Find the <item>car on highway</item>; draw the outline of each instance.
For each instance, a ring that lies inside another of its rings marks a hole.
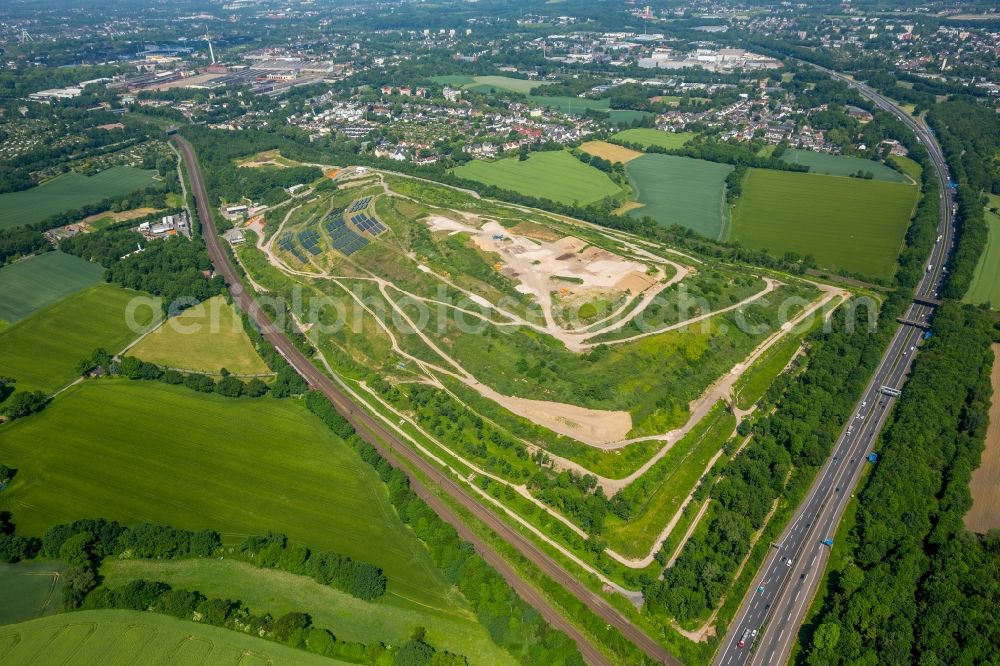
[[[758,586],[757,591],[758,593],[762,593],[764,590],[764,585],[762,584]]]
[[[791,567],[793,560],[790,558],[788,558],[785,563],[786,565],[786,567]]]
[[[738,649],[744,648],[748,639],[751,638],[751,629],[746,629],[737,644]]]

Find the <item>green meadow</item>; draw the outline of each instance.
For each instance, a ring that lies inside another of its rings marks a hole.
[[[608,114],[609,121],[613,123],[629,123],[634,120],[652,116],[649,112],[626,109],[610,109],[610,102],[608,98],[597,99],[583,98],[572,96],[553,96],[529,95],[528,100],[538,106],[555,109],[561,113],[569,115],[583,115],[586,110],[595,110]]]
[[[129,302],[145,294],[102,283],[88,288],[53,304],[0,331],[0,374],[17,379],[17,388],[51,392],[71,382],[77,377],[76,366],[81,359],[88,357],[95,348],[102,347],[116,354],[140,334],[130,328],[127,319]],[[144,327],[150,323],[154,312],[148,307],[140,307],[133,313],[137,324]]]
[[[810,167],[810,173],[815,173],[842,176],[849,176],[859,171],[866,172],[871,172],[876,180],[899,183],[909,182],[903,174],[882,163],[856,157],[830,154],[800,149],[788,149],[782,155],[780,159],[786,163],[802,165]]]
[[[0,606],[0,626],[24,621],[59,611],[62,601],[61,593],[63,576],[68,568],[62,562],[40,561],[33,561],[14,564],[0,564],[0,588],[4,593],[4,601]]]
[[[987,244],[980,258],[974,273],[972,281],[963,300],[968,303],[981,304],[989,304],[992,309],[1000,309],[1000,215],[991,211],[1000,207],[1000,196],[990,194],[990,201],[984,212],[985,220],[988,226],[988,235]]]
[[[888,279],[892,277],[918,192],[915,186],[899,183],[760,169],[749,169],[743,184],[743,192],[733,208],[730,238],[754,249],[765,250],[778,257],[788,252],[813,256],[820,267],[833,270],[845,270],[865,276]]]
[[[54,214],[98,202],[105,198],[120,196],[154,184],[153,171],[140,170],[129,166],[119,166],[108,169],[90,177],[73,172],[66,173],[25,191],[0,194],[0,229],[39,222]]]
[[[634,199],[643,206],[629,210],[629,214],[638,217],[650,216],[665,227],[677,224],[694,230],[710,238],[718,238],[724,234],[725,209],[724,204],[725,179],[733,166],[673,155],[648,154],[626,163],[625,170],[635,190]]]
[[[507,189],[529,196],[549,199],[560,203],[586,205],[610,196],[618,195],[622,190],[604,172],[583,163],[566,151],[532,152],[527,160],[521,162],[516,156],[492,162],[474,160],[452,170],[456,176]]]
[[[13,263],[0,269],[0,319],[14,323],[54,302],[101,281],[104,271],[100,265],[60,252],[48,252]]]
[[[667,149],[675,149],[681,147],[697,135],[693,132],[667,132],[650,128],[632,128],[616,133],[611,139],[631,143],[636,143],[646,147],[657,146]]]

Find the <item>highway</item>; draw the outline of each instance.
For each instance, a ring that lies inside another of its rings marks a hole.
[[[444,520],[454,527],[462,539],[471,542],[479,554],[500,573],[524,600],[538,611],[551,626],[564,632],[574,640],[587,663],[594,665],[609,664],[609,660],[534,587],[519,576],[509,564],[471,529],[451,506],[433,492],[429,484],[410,471],[414,468],[435,487],[446,493],[466,511],[485,524],[551,578],[574,595],[609,625],[614,627],[655,662],[680,666],[680,662],[600,596],[566,571],[531,541],[481,504],[451,477],[411,448],[407,442],[390,431],[342,392],[332,379],[312,363],[270,320],[247,289],[218,236],[208,204],[208,199],[193,148],[182,136],[175,135],[170,138],[182,153],[195,199],[203,237],[216,272],[224,278],[236,303],[257,325],[264,336],[312,387],[323,392],[335,407],[355,428],[359,435],[409,476],[412,490],[420,497]]]
[[[830,548],[822,543],[826,539],[833,538],[842,515],[854,492],[879,433],[889,413],[893,397],[883,392],[883,387],[900,390],[917,351],[924,331],[917,326],[903,323],[897,330],[828,459],[818,474],[805,499],[770,552],[748,592],[712,663],[722,666],[740,666],[744,664],[782,664],[788,662],[796,637],[824,573]],[[928,151],[941,187],[939,239],[931,252],[923,277],[915,291],[916,298],[908,307],[902,319],[920,323],[929,321],[934,308],[921,300],[936,298],[954,242],[951,193],[947,167],[938,144],[929,129],[913,120],[907,113],[869,87],[830,70],[816,66],[821,71],[852,86],[864,97],[896,116],[915,132]]]

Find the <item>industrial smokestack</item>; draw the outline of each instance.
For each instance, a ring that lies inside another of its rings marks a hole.
[[[216,60],[214,55],[214,51],[210,40],[207,40],[208,45],[210,54],[211,64],[214,65],[216,64]]]

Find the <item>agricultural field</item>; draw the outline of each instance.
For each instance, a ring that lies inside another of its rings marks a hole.
[[[0,194],[0,229],[39,222],[54,214],[100,201],[105,198],[119,196],[154,184],[153,172],[126,166],[119,166],[105,170],[92,177],[83,176],[75,172],[69,172],[45,182],[29,190]]]
[[[62,578],[66,571],[66,566],[59,562],[22,562],[15,564],[0,564],[0,589],[4,589],[4,603],[0,605],[0,625],[17,623],[54,613],[60,608],[61,602]]]
[[[619,162],[626,163],[643,155],[643,153],[636,151],[603,141],[589,141],[580,145],[580,149],[584,152],[610,161],[613,163]]]
[[[810,173],[844,176],[849,176],[859,171],[872,173],[875,180],[898,183],[904,183],[909,182],[905,175],[884,164],[870,160],[855,157],[825,153],[807,150],[790,148],[783,153],[780,159],[787,163],[808,166]]]
[[[147,612],[115,610],[98,610],[61,614],[0,628],[0,652],[7,664],[52,663],[150,664],[159,663],[196,664],[202,663],[235,664],[242,666],[272,665],[335,666],[346,663],[231,630]]]
[[[222,296],[217,296],[185,310],[177,316],[168,319],[158,328],[147,335],[128,351],[130,355],[166,367],[188,371],[217,374],[224,368],[234,375],[265,375],[271,372],[258,354],[244,331],[242,320],[232,305]]]
[[[381,641],[398,645],[409,639],[415,627],[425,626],[429,641],[435,646],[468,656],[472,664],[513,664],[510,655],[498,647],[482,632],[469,632],[468,618],[444,613],[428,613],[391,604],[366,602],[304,576],[295,575],[276,569],[261,568],[235,560],[190,559],[186,560],[144,560],[106,561],[101,570],[104,586],[116,587],[136,579],[164,581],[174,587],[197,590],[209,597],[238,598],[259,614],[266,612],[276,617],[285,613],[307,609],[315,626],[328,628],[341,640],[371,643]]]
[[[549,199],[560,203],[586,205],[610,196],[621,194],[621,188],[602,171],[581,162],[566,151],[532,152],[525,162],[514,157],[492,162],[475,160],[454,169],[453,173],[457,176],[514,191],[529,196]]]
[[[104,270],[100,265],[57,251],[33,256],[0,268],[0,294],[4,295],[0,301],[0,319],[12,324],[63,298],[102,281]]]
[[[40,535],[51,525],[97,515],[129,525],[147,521],[191,530],[212,529],[222,533],[224,544],[235,545],[249,535],[277,531],[312,548],[339,552],[383,568],[390,582],[385,598],[376,603],[407,611],[422,610],[451,619],[469,619],[466,632],[482,631],[427,555],[425,547],[396,516],[386,491],[372,470],[298,401],[270,399],[232,399],[161,383],[109,379],[92,380],[64,391],[44,412],[8,425],[0,435],[5,464],[19,470],[16,477],[0,496],[0,510],[11,511],[19,533]]]
[[[137,297],[148,303],[148,295],[103,283],[95,285],[48,306],[0,332],[0,374],[15,378],[19,389],[52,392],[78,378],[76,367],[81,359],[88,357],[95,348],[103,347],[115,354],[141,334],[142,330],[152,322],[154,314],[149,306],[140,306],[132,313],[137,330],[133,330],[128,319],[129,304]]]
[[[991,376],[993,395],[989,412],[989,424],[979,467],[972,471],[970,486],[973,501],[972,506],[964,517],[964,524],[968,530],[984,535],[990,530],[1000,528],[1000,344],[993,344],[994,361]]]
[[[988,238],[986,247],[980,257],[968,290],[963,299],[964,302],[976,304],[989,304],[992,309],[1000,309],[1000,215],[993,210],[1000,208],[1000,195],[989,195],[989,202],[984,211],[984,216],[988,229]]]
[[[645,146],[657,146],[667,149],[675,149],[681,147],[697,135],[692,132],[667,132],[650,128],[631,128],[617,133],[612,138],[616,140],[631,143],[635,143]]]
[[[812,255],[820,267],[832,270],[843,270],[875,278],[890,279],[895,272],[896,263],[918,194],[916,186],[898,183],[759,169],[749,169],[743,185],[743,193],[733,208],[730,238],[754,249],[765,250],[778,257],[790,251],[803,256]]]
[[[641,217],[649,216],[665,226],[677,224],[694,230],[710,238],[718,238],[726,233],[726,212],[724,204],[725,179],[733,166],[684,157],[659,154],[648,154],[626,164],[626,172],[635,190],[634,200],[641,205],[628,211],[630,215]]]

